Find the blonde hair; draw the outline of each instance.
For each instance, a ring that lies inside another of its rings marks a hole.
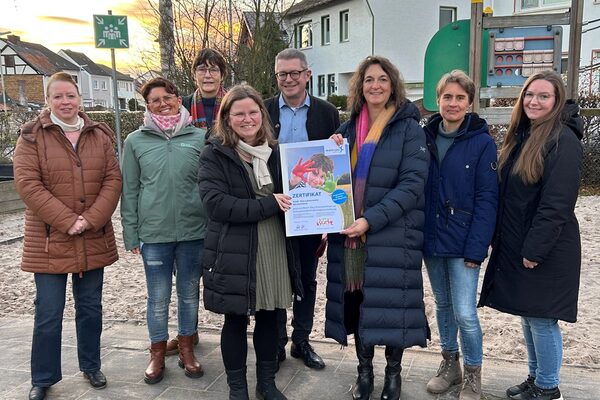
[[[49,93],[50,86],[55,82],[66,82],[72,84],[76,89],[77,93],[79,96],[81,95],[77,84],[71,75],[67,73],[63,72],[59,72],[54,74],[49,78],[46,88],[46,97],[48,97]]]
[[[241,138],[237,135],[229,125],[229,117],[232,106],[235,102],[249,98],[253,100],[258,105],[261,112],[262,119],[262,123],[256,137],[257,143],[262,143],[266,140],[271,145],[276,144],[272,128],[269,122],[269,117],[260,94],[252,87],[246,84],[240,84],[231,88],[222,99],[217,120],[214,127],[214,136],[220,138],[224,146],[235,147]]]
[[[546,144],[553,140],[558,140],[561,126],[561,113],[564,107],[566,94],[563,81],[560,75],[552,70],[539,72],[533,75],[525,82],[513,111],[509,127],[500,151],[499,160],[499,168],[500,172],[505,167],[509,156],[518,142],[519,127],[530,123],[530,135],[518,157],[511,172],[521,178],[524,183],[533,184],[541,178],[544,170],[544,160]],[[532,82],[540,79],[548,81],[554,88],[555,103],[550,113],[536,120],[529,120],[524,110],[523,102],[525,94]]]

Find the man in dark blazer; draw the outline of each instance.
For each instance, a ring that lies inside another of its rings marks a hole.
[[[284,49],[275,58],[275,71],[280,94],[265,101],[278,143],[290,143],[326,139],[332,135],[340,125],[338,110],[331,104],[307,93],[306,86],[312,76],[304,53],[296,49]],[[301,279],[304,290],[304,298],[294,301],[292,325],[293,329],[291,351],[292,357],[301,358],[307,367],[317,369],[325,368],[325,364],[309,343],[309,335],[312,331],[316,293],[316,271],[319,257],[317,253],[322,239],[321,235],[306,235],[299,238],[300,249]],[[287,313],[283,309],[278,316],[279,341],[278,362],[284,361],[286,357],[285,346],[288,340],[286,327]]]

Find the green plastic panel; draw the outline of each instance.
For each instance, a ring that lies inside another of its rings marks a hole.
[[[447,25],[438,31],[429,42],[425,55],[424,72],[424,95],[423,104],[424,108],[430,111],[437,111],[436,94],[435,90],[438,82],[442,75],[455,69],[461,69],[468,73],[469,63],[470,25],[470,20],[460,20]],[[482,36],[482,44],[481,87],[486,86],[487,68],[488,36],[485,30]]]

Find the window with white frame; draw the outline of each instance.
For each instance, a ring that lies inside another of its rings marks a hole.
[[[98,80],[94,79],[93,82],[93,89],[99,89],[99,84]]]
[[[101,81],[101,89],[103,90],[107,90],[107,85],[106,81]]]
[[[340,42],[348,41],[349,39],[349,10],[345,10],[340,12]]]
[[[331,16],[327,15],[321,17],[321,45],[329,45],[330,43],[330,17]]]
[[[311,96],[313,93],[313,78],[312,75],[306,85],[306,90]]]
[[[305,48],[312,47],[312,36],[311,21],[305,21],[295,25],[295,48]]]
[[[15,56],[13,55],[5,55],[3,56],[2,56],[4,60],[4,66],[8,68],[9,67],[15,67]]]
[[[520,0],[521,10],[526,10],[540,8],[548,7],[559,6],[563,5],[568,6],[571,4],[571,0]]]
[[[440,29],[445,26],[456,21],[457,17],[457,8],[455,7],[450,7],[440,6],[439,13],[439,27]]]
[[[325,96],[326,92],[325,83],[325,75],[318,75],[318,96],[321,97]]]
[[[330,95],[335,94],[336,90],[335,74],[328,74],[327,96],[328,95]]]

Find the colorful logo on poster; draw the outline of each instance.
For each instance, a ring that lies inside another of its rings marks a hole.
[[[338,189],[334,191],[333,191],[331,195],[332,201],[336,204],[341,204],[345,203],[348,199],[348,195],[347,194],[344,190]]]

